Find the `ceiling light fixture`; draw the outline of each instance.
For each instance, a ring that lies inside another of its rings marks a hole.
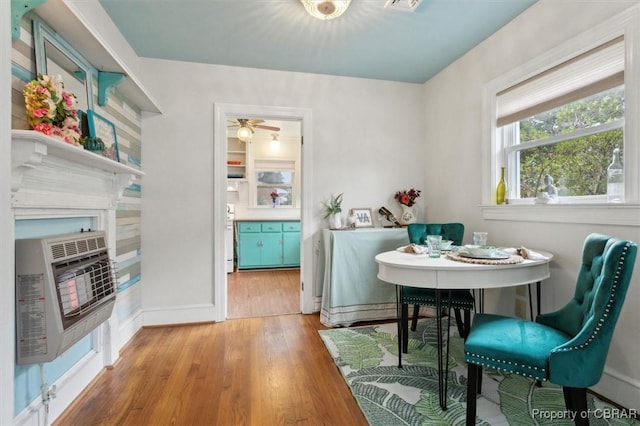
[[[272,139],[270,142],[270,148],[272,149],[276,149],[279,147],[280,143],[279,139],[278,138],[278,133],[273,133],[272,135]]]
[[[238,129],[237,134],[237,138],[241,140],[243,142],[250,142],[252,135],[253,131],[248,127],[243,125]]]
[[[300,0],[309,14],[314,17],[323,20],[327,20],[339,17],[344,13],[352,0]]]

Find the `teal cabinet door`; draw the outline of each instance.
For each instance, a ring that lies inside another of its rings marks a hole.
[[[282,234],[283,238],[283,266],[299,266],[300,262],[300,232],[285,232]]]
[[[262,246],[261,249],[261,266],[282,266],[282,233],[261,233]]]
[[[261,266],[261,258],[262,248],[261,246],[262,234],[258,233],[238,233],[238,268],[257,267]]]

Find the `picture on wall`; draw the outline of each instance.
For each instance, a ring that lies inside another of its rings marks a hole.
[[[105,148],[102,153],[102,155],[115,161],[120,162],[115,125],[109,120],[90,109],[87,112],[87,117],[89,136],[94,137],[98,137],[103,141]]]

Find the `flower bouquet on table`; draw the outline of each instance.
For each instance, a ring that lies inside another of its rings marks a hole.
[[[80,141],[81,137],[79,125],[77,106],[77,99],[74,94],[64,89],[64,84],[60,76],[51,76],[39,74],[37,79],[26,84],[23,90],[25,101],[27,120],[29,124],[34,130],[50,136],[55,137],[75,146],[81,146]]]
[[[394,197],[400,203],[402,208],[402,212],[400,216],[399,221],[401,225],[408,225],[412,223],[416,222],[417,218],[413,207],[415,203],[417,198],[419,198],[421,194],[421,190],[417,190],[413,188],[409,190],[397,191]]]
[[[270,194],[270,196],[272,200],[272,207],[275,207],[276,203],[277,200],[279,196],[278,192],[274,191],[273,190]]]
[[[397,191],[394,197],[401,204],[410,207],[414,205],[417,198],[419,198],[421,194],[421,190],[417,190],[412,188],[409,190]]]

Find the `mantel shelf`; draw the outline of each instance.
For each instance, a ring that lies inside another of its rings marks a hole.
[[[114,209],[126,188],[138,178],[144,175],[142,171],[66,143],[38,132],[29,130],[12,130],[12,203],[13,207],[32,208],[81,208]]]
[[[65,143],[60,140],[32,130],[12,130],[12,140],[44,144],[47,148],[47,155],[64,158],[71,161],[91,167],[118,174],[130,174],[140,176],[145,175],[142,171],[126,165],[114,161],[110,159],[75,146]]]

